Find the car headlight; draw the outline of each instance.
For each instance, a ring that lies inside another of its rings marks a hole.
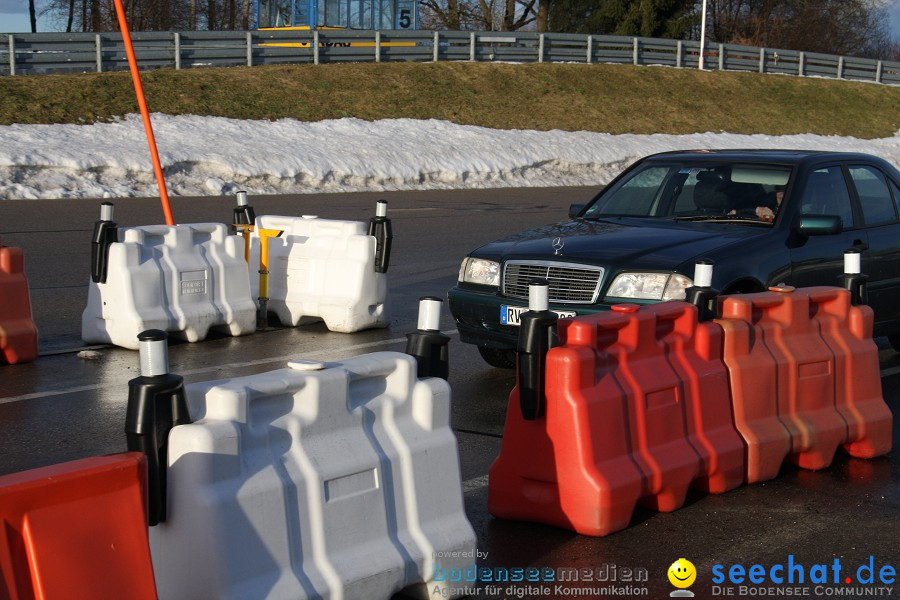
[[[467,257],[461,263],[458,280],[462,282],[499,287],[500,282],[500,265],[498,262],[471,257]]]
[[[661,273],[634,273],[626,272],[618,275],[613,282],[607,293],[607,297],[658,300],[666,301],[671,300],[683,300],[685,296],[685,288],[692,286],[692,280],[684,275]]]

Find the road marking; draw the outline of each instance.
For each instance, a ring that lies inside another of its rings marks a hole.
[[[322,357],[329,358],[340,352],[359,350],[397,344],[406,341],[406,337],[371,342],[329,350],[323,350],[300,354],[285,355],[263,359],[259,359],[194,369],[177,373],[183,376],[203,374],[226,369],[236,369],[305,358]],[[125,385],[134,377],[130,377],[107,383],[78,386],[56,390],[50,390],[15,396],[0,399],[0,405],[22,401],[96,390],[109,389]],[[882,378],[900,374],[900,365],[879,371]],[[444,332],[448,335],[456,335],[459,331],[454,329]]]
[[[340,360],[350,357],[336,355],[347,352],[397,344],[408,341],[406,337],[402,337],[359,344],[327,350],[322,350],[299,354],[285,355],[262,359],[224,364],[181,371],[176,374],[184,376],[195,375],[214,372],[226,369],[237,369],[273,363],[286,362],[292,360],[314,358],[319,357]],[[106,383],[78,386],[56,390],[50,390],[15,396],[0,399],[0,404],[4,404],[22,401],[63,395],[80,392],[124,387],[132,377],[128,377]],[[444,332],[448,335],[454,335],[459,332],[456,329]]]
[[[489,476],[487,474],[467,480],[462,483],[463,494],[477,491],[488,485]]]

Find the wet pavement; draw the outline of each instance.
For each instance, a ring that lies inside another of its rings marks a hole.
[[[458,437],[466,511],[478,536],[478,568],[507,570],[532,567],[558,575],[562,569],[580,569],[581,582],[459,583],[477,598],[668,597],[674,589],[665,575],[671,563],[682,556],[694,563],[699,576],[690,589],[701,599],[723,596],[783,597],[788,590],[793,597],[900,597],[900,584],[877,582],[885,564],[900,572],[900,427],[894,423],[894,450],[886,457],[865,461],[840,455],[829,469],[814,473],[786,465],[777,479],[715,496],[693,493],[682,509],[665,515],[640,508],[629,528],[604,538],[591,538],[549,526],[492,519],[487,510],[487,470],[500,449],[508,395],[514,384],[514,373],[485,366],[474,348],[460,343],[445,307],[441,328],[451,336],[452,425]],[[81,359],[80,316],[86,302],[91,229],[99,213],[99,200],[0,201],[0,242],[24,248],[35,318],[41,334],[41,357],[32,364],[0,367],[0,474],[125,449],[124,414],[128,380],[138,375],[137,353],[117,348],[96,348],[96,359]],[[269,331],[239,338],[217,336],[198,344],[176,343],[170,347],[170,368],[190,382],[241,376],[280,368],[293,357],[332,360],[379,350],[403,350],[406,334],[415,328],[418,297],[429,295],[444,297],[454,281],[464,253],[503,234],[563,218],[570,203],[589,200],[592,189],[545,189],[253,197],[257,214],[317,214],[326,218],[368,220],[378,198],[389,200],[395,238],[389,280],[393,317],[389,328],[350,334],[330,333],[321,323]],[[173,211],[180,222],[230,221],[232,198],[173,199]],[[159,223],[162,215],[155,199],[116,199],[116,221],[123,226]],[[895,415],[900,407],[900,357],[880,340],[883,395]],[[793,582],[729,583],[728,574],[735,564],[748,570],[758,563],[768,575],[773,565],[801,566],[792,573]],[[828,565],[828,583],[815,583],[814,565]],[[876,582],[864,583],[870,559]],[[835,559],[841,567],[839,584],[832,581]],[[714,572],[724,572],[724,583],[714,582]]]

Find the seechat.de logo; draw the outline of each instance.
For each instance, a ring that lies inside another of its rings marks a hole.
[[[692,563],[684,558],[680,558],[669,567],[667,572],[668,578],[671,584],[678,589],[671,592],[669,597],[694,597],[693,593],[686,589],[692,585],[696,579],[697,573],[696,569]]]

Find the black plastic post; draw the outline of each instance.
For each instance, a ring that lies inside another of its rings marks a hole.
[[[845,251],[844,258],[844,274],[839,277],[842,287],[850,291],[851,295],[851,301],[853,305],[867,304],[867,282],[868,276],[861,273],[861,253],[859,249],[855,248],[851,248]]]
[[[113,221],[114,205],[110,202],[102,202],[101,207],[101,219],[95,222],[92,239],[91,256],[91,278],[94,283],[105,283],[107,278],[109,246],[113,243],[118,242],[117,224]]]
[[[545,279],[536,278],[529,281],[529,310],[522,313],[517,348],[517,377],[522,415],[525,420],[535,420],[543,415],[546,403],[545,376],[547,352],[559,342],[557,325],[559,315],[549,310],[549,282]]]
[[[439,327],[442,299],[435,297],[422,297],[419,303],[418,326],[417,331],[407,334],[407,341],[406,353],[416,358],[417,364],[417,374],[418,378],[431,377],[436,377],[447,380],[449,376],[449,347],[450,337],[440,332]]]
[[[239,191],[236,193],[237,205],[233,210],[232,233],[234,233],[238,230],[233,225],[254,225],[256,217],[254,208],[248,204],[248,197],[246,191]]]
[[[368,229],[368,235],[375,237],[376,241],[375,271],[379,273],[386,273],[388,270],[390,259],[392,241],[393,237],[392,233],[391,220],[387,216],[387,201],[379,200],[376,206],[376,216],[370,219]]]
[[[695,264],[693,285],[685,290],[686,301],[698,307],[698,321],[703,322],[718,318],[718,308],[717,299],[720,292],[711,287],[713,268],[713,262],[707,259],[699,259]]]
[[[138,335],[140,343],[141,376],[129,381],[129,394],[127,406],[125,430],[128,451],[144,452],[148,460],[148,522],[151,527],[166,520],[166,501],[167,445],[169,433],[174,426],[191,423],[182,377],[168,372],[167,334],[159,330],[147,330]]]

